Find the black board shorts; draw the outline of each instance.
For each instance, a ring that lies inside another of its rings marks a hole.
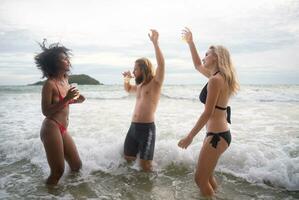
[[[128,156],[136,157],[139,152],[140,159],[145,160],[153,160],[155,143],[156,129],[155,124],[154,122],[150,123],[138,123],[132,122],[127,134],[124,144],[124,153],[127,157]]]

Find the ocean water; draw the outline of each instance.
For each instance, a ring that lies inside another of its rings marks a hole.
[[[199,103],[198,98],[202,85],[190,85],[164,86],[156,115],[157,134],[154,161],[154,173],[145,173],[140,170],[137,162],[127,165],[123,157],[123,142],[130,124],[132,112],[135,104],[135,97],[124,92],[122,85],[106,85],[104,86],[79,86],[80,91],[88,99],[83,104],[71,105],[69,130],[75,141],[83,163],[83,168],[79,174],[71,173],[66,164],[66,170],[58,185],[54,187],[47,187],[44,183],[49,173],[49,169],[43,147],[39,137],[40,128],[43,118],[40,105],[41,91],[41,86],[0,86],[0,199],[137,199],[159,199],[163,200],[180,199],[203,199],[193,179],[198,156],[206,130],[202,129],[191,145],[186,151],[177,147],[177,141],[191,129],[203,110],[203,104]],[[215,174],[220,186],[215,199],[268,199],[286,199],[290,200],[299,199],[299,85],[243,85],[238,95],[233,97],[230,104],[232,108],[232,142],[230,147],[219,160]]]

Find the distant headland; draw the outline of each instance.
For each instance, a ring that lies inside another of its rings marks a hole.
[[[87,75],[83,74],[78,74],[80,75],[70,75],[69,77],[69,81],[70,85],[72,83],[77,83],[79,85],[103,85],[103,83],[101,83],[97,80]],[[38,82],[31,84],[28,85],[43,85],[45,81],[38,81]]]

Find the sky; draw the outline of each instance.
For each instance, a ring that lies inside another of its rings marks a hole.
[[[123,84],[121,72],[133,69],[134,61],[141,57],[147,57],[156,65],[154,50],[147,34],[151,28],[159,31],[159,43],[165,58],[166,68],[165,84],[198,84],[208,81],[194,69],[188,46],[181,38],[181,32],[184,27],[188,27],[192,30],[195,43],[201,57],[203,56],[210,45],[223,45],[229,49],[241,84],[299,84],[299,0],[201,0],[126,0],[4,0],[0,0],[0,85],[20,85],[29,84],[41,80],[42,74],[36,67],[33,59],[35,55],[41,51],[38,45],[45,37],[49,44],[58,42],[73,50],[72,61],[72,74],[87,74],[105,84]]]

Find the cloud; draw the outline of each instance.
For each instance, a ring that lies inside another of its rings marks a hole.
[[[211,44],[221,44],[227,47],[232,54],[235,64],[243,77],[249,72],[286,72],[283,78],[288,80],[288,73],[298,73],[298,62],[295,55],[299,48],[299,2],[295,0],[276,0],[236,1],[232,0],[220,1],[189,0],[183,1],[176,0],[162,1],[155,0],[149,1],[138,0],[126,1],[117,0],[105,1],[89,0],[88,2],[81,0],[48,1],[30,0],[23,1],[13,0],[1,0],[0,9],[0,73],[8,72],[26,83],[33,78],[30,74],[38,74],[32,58],[40,50],[36,42],[41,42],[43,38],[47,38],[49,43],[59,42],[72,49],[74,54],[72,61],[75,72],[99,74],[103,79],[102,73],[110,76],[109,82],[118,82],[118,70],[130,69],[137,58],[142,57],[149,57],[155,64],[155,57],[153,48],[147,34],[150,28],[158,28],[160,35],[160,45],[166,59],[168,77],[176,77],[166,80],[181,82],[179,76],[183,79],[185,73],[190,75],[190,80],[197,82],[198,78],[193,78],[193,65],[188,47],[180,38],[181,31],[184,26],[188,26],[192,29],[195,42],[201,56]],[[8,83],[10,79],[3,79]],[[1,80],[0,84],[6,83]]]
[[[33,35],[31,31],[27,30],[12,30],[8,31],[2,31],[0,34],[0,53],[5,53],[3,54],[11,53],[16,54],[18,53],[31,52],[35,49],[36,49],[37,44]]]

